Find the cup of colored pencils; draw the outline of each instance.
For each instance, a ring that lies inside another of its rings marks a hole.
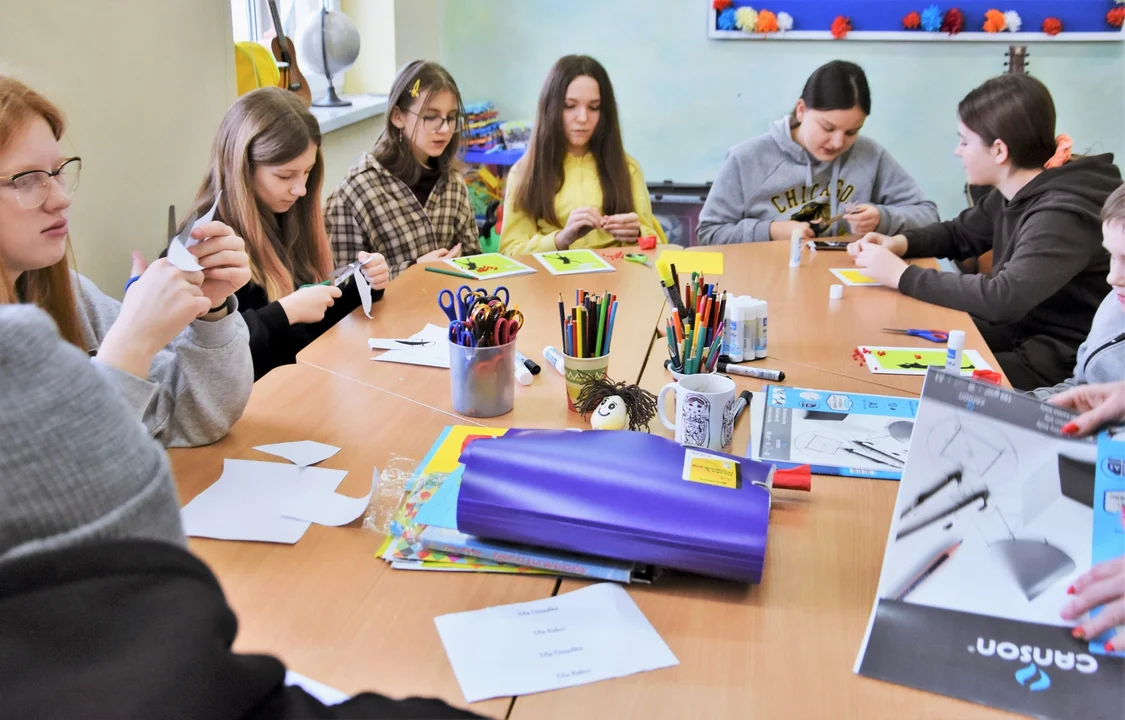
[[[726,291],[719,293],[716,285],[705,283],[702,276],[694,274],[680,303],[673,302],[673,307],[683,306],[687,313],[673,312],[667,323],[666,336],[672,371],[677,374],[686,375],[714,372],[719,359],[725,326]],[[665,288],[679,296],[679,287]]]
[[[568,404],[570,411],[576,411],[576,400],[583,386],[592,380],[604,379],[607,375],[611,345],[618,302],[616,296],[607,291],[600,296],[589,293],[584,290],[576,290],[574,306],[567,311],[564,300],[560,293],[558,305]]]

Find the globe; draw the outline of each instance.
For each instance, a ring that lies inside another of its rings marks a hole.
[[[354,22],[346,15],[337,11],[318,11],[305,25],[297,41],[297,52],[300,65],[327,77],[337,76],[350,68],[357,60],[360,50],[360,34]]]

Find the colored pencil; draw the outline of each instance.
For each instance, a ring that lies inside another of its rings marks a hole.
[[[438,267],[428,264],[424,266],[425,271],[435,273],[471,280],[476,279],[474,276],[469,274],[450,269]]]

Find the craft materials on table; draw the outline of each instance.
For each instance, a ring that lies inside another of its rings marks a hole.
[[[370,350],[387,350],[380,355],[372,357],[373,361],[400,363],[449,369],[450,365],[449,346],[447,339],[448,330],[438,325],[428,324],[420,332],[404,339],[390,339],[370,338],[368,344]]]
[[[863,346],[858,346],[853,353],[853,358],[866,366],[872,374],[916,375],[924,376],[930,367],[947,368],[947,350],[915,347]],[[964,350],[960,359],[961,375],[970,376],[977,370],[994,370],[977,350]]]
[[[727,292],[719,293],[716,285],[706,284],[701,275],[693,273],[691,281],[686,290],[686,298],[682,304],[691,310],[682,319],[680,313],[672,313],[666,328],[666,343],[674,371],[686,375],[712,372],[718,362],[724,335],[727,298]],[[669,288],[666,284],[666,291],[679,295],[678,287]],[[673,300],[673,307],[681,304]]]
[[[574,686],[677,665],[678,661],[626,591],[619,585],[603,583],[545,599],[435,617],[436,628],[466,700],[470,703],[495,697],[521,695]]]
[[[196,229],[205,225],[212,221],[217,210],[222,191],[220,190],[217,194],[214,202],[210,209],[201,217],[192,216],[186,222],[182,232],[171,239],[168,248],[167,255],[168,261],[183,272],[196,272],[204,270],[197,258],[187,250],[201,241],[191,237],[191,233]]]
[[[438,267],[432,264],[427,263],[424,267],[424,271],[428,272],[446,275],[466,279],[476,279],[473,275],[443,267]]]
[[[657,258],[657,265],[669,268],[674,264],[683,273],[697,273],[701,275],[724,275],[724,253],[715,251],[695,251],[664,249]]]
[[[826,390],[766,385],[751,401],[751,436],[746,456],[785,467],[809,465],[814,473],[892,479],[900,479],[905,464],[913,430],[917,401],[910,398],[837,392]]]
[[[564,354],[573,358],[598,358],[608,355],[611,349],[611,343],[618,303],[617,297],[607,291],[600,296],[594,295],[584,290],[575,290],[575,303],[568,315],[561,293],[558,302],[560,326]]]
[[[339,452],[341,448],[313,441],[298,441],[283,443],[255,446],[254,449],[264,453],[271,454],[285,459],[300,467],[304,467],[317,464],[333,456]]]
[[[461,286],[457,291],[443,290],[439,295],[439,305],[448,317],[465,318],[452,321],[448,329],[448,350],[450,354],[452,401],[456,412],[473,417],[495,417],[509,412],[514,405],[514,391],[513,374],[524,386],[531,383],[531,373],[516,358],[515,341],[524,321],[524,315],[517,309],[508,309],[509,294],[506,288],[500,286],[490,295],[485,289],[470,290],[468,286]]]
[[[476,255],[442,260],[441,262],[446,264],[461,272],[471,275],[475,279],[480,280],[535,273],[534,269],[513,258],[497,253],[488,253]]]
[[[831,271],[844,285],[860,287],[871,286],[883,286],[880,282],[863,274],[862,270],[854,269],[848,269],[832,268]]]
[[[882,332],[920,338],[931,342],[944,344],[948,341],[950,336],[949,332],[940,330],[930,330],[909,328],[907,329],[883,328]]]
[[[720,352],[723,357],[734,363],[764,359],[768,354],[768,302],[748,296],[731,296],[727,298],[724,310],[725,325]]]
[[[625,261],[643,265],[646,267],[651,267],[648,256],[642,253],[625,253],[624,256]]]
[[[1073,439],[1061,431],[1076,415],[1021,393],[953,375],[936,366],[928,371],[918,405],[913,441],[899,487],[869,625],[853,670],[862,675],[1036,717],[1069,718],[1118,718],[1125,704],[1125,656],[1099,654],[1086,640],[1074,637],[1059,611],[1074,598],[1067,589],[1096,562],[1125,553],[1119,508],[1104,513],[1106,497],[1098,494],[1099,472],[1112,469],[1120,483],[1125,445],[1105,431],[1099,438]],[[1112,523],[1112,554],[1098,555],[1098,515]]]
[[[490,294],[483,288],[472,290],[466,285],[461,285],[456,292],[446,289],[439,292],[438,305],[450,320],[448,339],[451,343],[465,347],[500,347],[514,341],[523,325],[524,315],[517,309],[509,309],[510,296],[506,287],[500,285]]]
[[[605,272],[614,272],[615,268],[600,255],[589,249],[579,249],[575,250],[564,250],[541,253],[534,253],[534,258],[553,275],[566,275]]]

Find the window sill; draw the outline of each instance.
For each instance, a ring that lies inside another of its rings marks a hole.
[[[322,134],[326,134],[371,118],[386,112],[388,96],[375,94],[365,94],[363,95],[340,95],[341,99],[351,101],[352,105],[338,108],[320,107],[313,106],[309,109],[319,122]]]

